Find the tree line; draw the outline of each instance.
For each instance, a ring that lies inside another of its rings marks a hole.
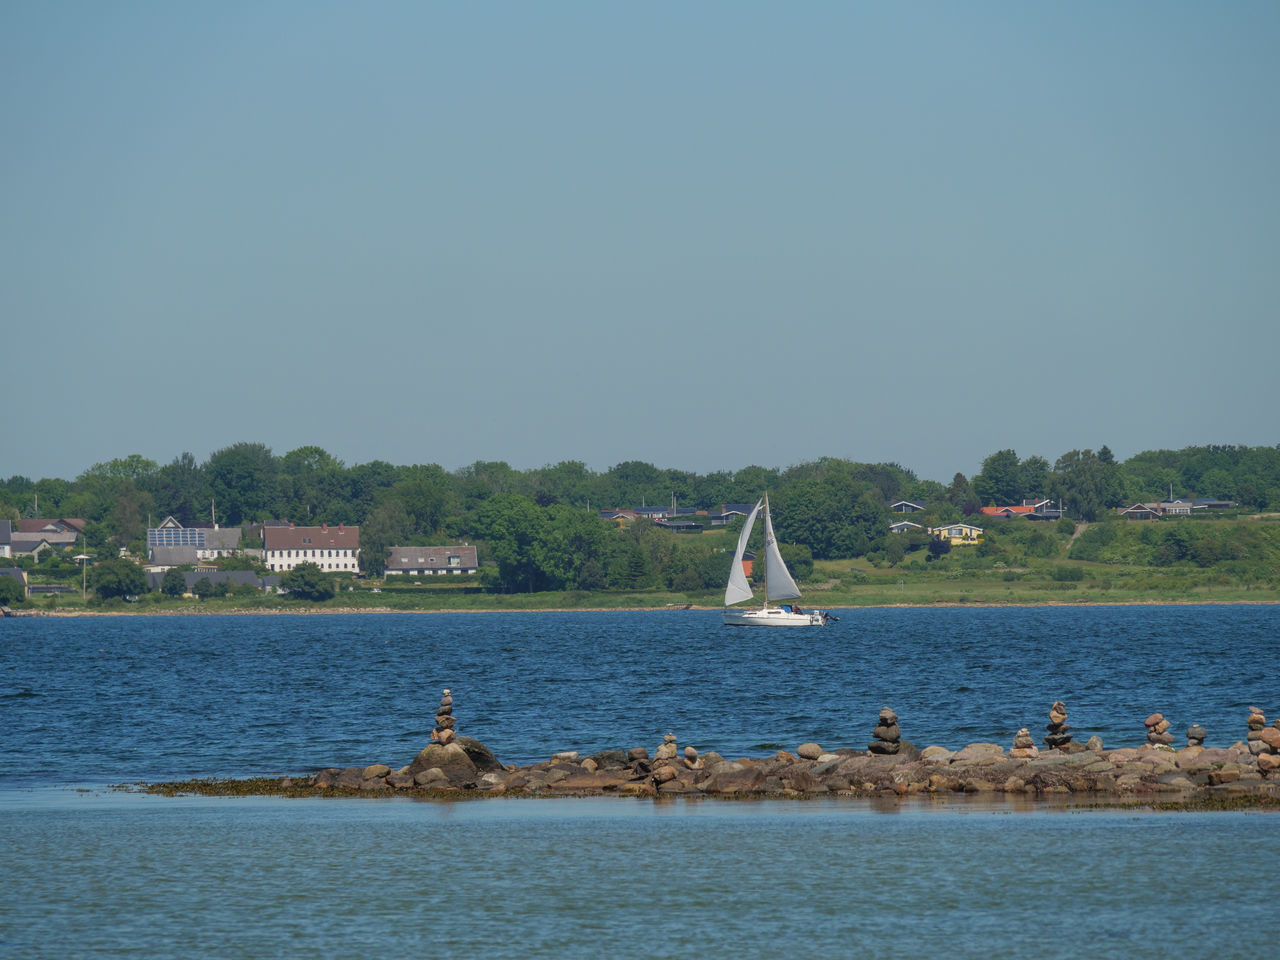
[[[631,460],[597,473],[576,460],[520,471],[501,461],[479,462],[451,472],[435,464],[399,466],[380,460],[348,467],[318,446],[304,446],[279,456],[260,443],[237,443],[212,453],[204,463],[185,452],[164,466],[136,454],[94,465],[72,480],[11,477],[0,485],[0,516],[82,517],[87,521],[86,546],[100,555],[114,545],[145,553],[145,529],[171,515],[181,523],[243,526],[264,520],[360,525],[363,567],[380,575],[388,546],[476,542],[496,587],[509,590],[670,588],[684,590],[723,585],[729,560],[722,554],[641,520],[620,530],[599,517],[599,510],[663,504],[712,511],[722,504],[751,503],[769,491],[778,537],[802,572],[810,561],[901,551],[904,542],[889,534],[889,503],[901,499],[928,504],[928,519],[946,523],[978,512],[982,506],[1012,504],[1039,497],[1052,498],[1074,519],[1096,520],[1113,507],[1170,496],[1203,496],[1234,500],[1249,509],[1280,508],[1280,447],[1210,446],[1144,452],[1120,463],[1105,446],[1065,453],[1051,464],[1041,456],[1020,457],[1013,449],[992,452],[972,478],[957,472],[949,484],[923,479],[901,465],[823,458],[782,469],[754,466],[702,475]]]

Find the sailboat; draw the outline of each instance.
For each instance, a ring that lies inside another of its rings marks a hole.
[[[735,552],[725,596],[723,621],[726,625],[747,626],[822,626],[834,618],[826,611],[802,612],[798,606],[790,604],[770,606],[770,601],[799,598],[801,593],[782,559],[775,539],[767,495],[752,508],[741,531]],[[763,507],[764,517],[765,545],[765,593],[763,607],[735,607],[731,605],[754,598],[742,564],[745,549],[756,519]]]

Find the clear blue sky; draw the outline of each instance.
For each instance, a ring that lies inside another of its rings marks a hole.
[[[314,443],[350,465],[376,459],[456,468],[483,458],[526,468],[575,459],[598,471],[630,458],[703,473],[755,464],[780,467],[825,456],[897,463],[944,483],[1003,447],[1047,457],[1106,443],[1120,459],[1146,449],[1210,443],[1278,443],[1277,319],[1280,296],[1280,3],[804,3],[58,2],[0,4],[0,320],[8,381],[0,475],[73,477],[96,462],[137,453],[164,464],[185,450],[200,458],[236,441],[264,442],[279,454]]]

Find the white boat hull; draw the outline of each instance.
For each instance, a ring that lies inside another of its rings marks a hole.
[[[778,627],[799,626],[825,626],[829,616],[823,611],[814,611],[803,613],[796,613],[776,607],[763,608],[723,608],[723,621],[725,625]]]

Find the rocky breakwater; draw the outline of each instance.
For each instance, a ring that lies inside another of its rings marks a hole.
[[[922,751],[900,738],[896,714],[887,707],[881,712],[874,739],[866,750],[825,748],[811,741],[766,757],[729,759],[714,751],[681,747],[672,732],[652,752],[646,747],[600,751],[584,757],[576,751],[557,752],[544,761],[522,766],[504,765],[479,741],[456,735],[456,722],[440,726],[440,717],[452,718],[452,699],[446,690],[450,712],[437,714],[436,738],[407,766],[394,770],[382,763],[360,768],[322,770],[310,778],[285,780],[292,791],[353,792],[405,791],[428,795],[527,796],[579,795],[729,797],[886,796],[1068,798],[1091,802],[1123,799],[1188,801],[1210,798],[1263,797],[1280,804],[1280,725],[1267,727],[1261,710],[1250,711],[1248,739],[1220,749],[1197,744],[1178,750],[1163,742],[1146,742],[1137,747],[1106,749],[1096,736],[1085,747],[1068,740],[1047,751],[1038,751],[1027,728],[1019,729],[1009,750],[996,743],[974,743],[957,750],[931,745]],[[1054,709],[1052,723],[1065,724],[1065,709]]]

